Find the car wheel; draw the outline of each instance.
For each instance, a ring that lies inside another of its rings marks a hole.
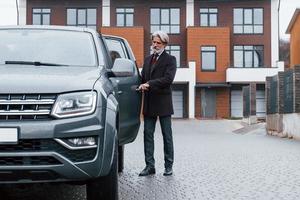
[[[118,172],[123,172],[124,166],[124,145],[120,145],[122,146],[118,146]]]
[[[102,199],[107,200],[118,200],[118,150],[118,146],[116,143],[115,146],[113,161],[110,171],[108,175],[103,177],[100,177],[87,183],[86,188],[86,192],[87,200],[98,200]]]

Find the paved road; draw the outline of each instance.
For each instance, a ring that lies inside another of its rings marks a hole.
[[[155,137],[156,145],[155,153],[157,174],[149,177],[137,177],[144,166],[142,131],[136,141],[125,148],[125,166],[124,173],[120,174],[120,200],[197,200],[206,199],[217,200],[246,199],[269,200],[273,199],[296,200],[300,199],[300,141],[284,139],[266,135],[263,124],[250,127],[242,128],[241,121],[220,120],[216,121],[182,120],[174,120],[173,126],[174,130],[175,160],[174,174],[171,178],[162,176],[163,169],[162,138],[157,124],[157,133]],[[60,200],[85,199],[84,186],[56,186],[46,185],[41,187],[11,188],[0,189],[1,199],[29,199]]]

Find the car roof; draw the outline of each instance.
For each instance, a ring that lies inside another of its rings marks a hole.
[[[0,26],[0,29],[34,29],[51,30],[63,30],[72,31],[89,32],[97,32],[93,29],[84,27],[66,26],[50,25],[10,25],[8,26]]]

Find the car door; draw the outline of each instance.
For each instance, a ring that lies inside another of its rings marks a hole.
[[[119,103],[119,118],[120,122],[119,139],[119,146],[133,141],[136,137],[139,129],[140,123],[141,96],[141,93],[136,91],[136,87],[141,83],[141,77],[138,69],[135,63],[135,69],[134,76],[128,77],[114,77],[110,78],[114,86],[116,94],[116,97]],[[112,59],[113,64],[114,59],[119,57],[129,59],[136,63],[136,61],[132,51],[128,43],[125,39],[117,37],[111,36],[103,36],[108,49],[110,52]]]

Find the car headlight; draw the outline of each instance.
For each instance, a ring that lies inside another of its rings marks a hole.
[[[62,118],[80,116],[90,114],[94,112],[96,107],[97,92],[93,91],[89,91],[87,92],[83,92],[71,93],[59,95],[56,101],[52,110],[51,115],[57,118]]]

